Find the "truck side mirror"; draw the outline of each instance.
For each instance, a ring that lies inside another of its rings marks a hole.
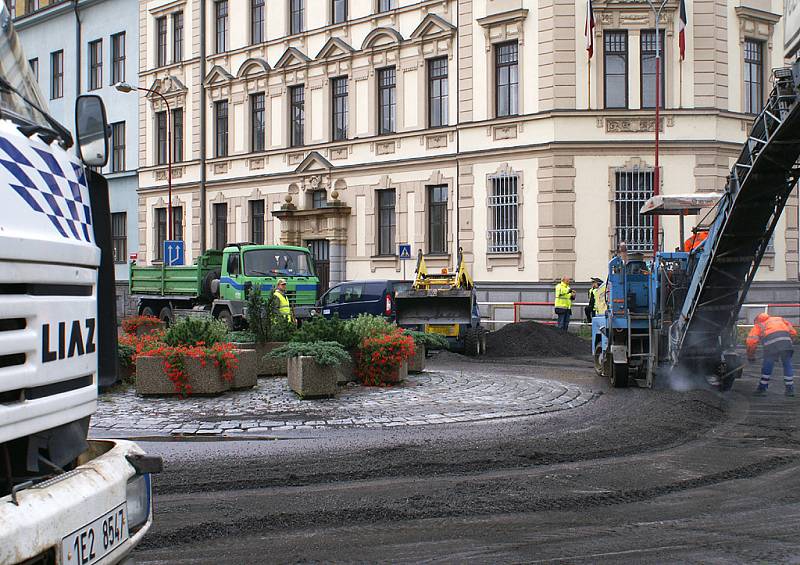
[[[76,120],[76,130],[78,150],[82,160],[87,166],[96,167],[103,167],[108,162],[108,126],[104,104],[98,95],[82,95],[77,97],[75,110]]]

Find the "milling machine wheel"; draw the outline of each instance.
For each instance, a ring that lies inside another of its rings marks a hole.
[[[611,380],[613,388],[623,388],[628,386],[629,380],[629,367],[627,363],[612,363]]]

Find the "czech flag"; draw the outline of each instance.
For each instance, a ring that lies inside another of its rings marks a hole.
[[[679,41],[680,59],[684,61],[685,55],[685,47],[686,43],[685,36],[685,31],[688,21],[686,10],[685,0],[680,0],[679,13]]]
[[[587,10],[585,26],[585,31],[586,49],[588,54],[588,58],[591,59],[593,55],[594,32],[595,26],[595,21],[593,11],[592,0],[587,0]]]

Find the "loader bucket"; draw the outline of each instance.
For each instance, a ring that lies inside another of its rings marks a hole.
[[[398,325],[419,325],[428,324],[435,325],[470,324],[473,310],[473,295],[471,291],[442,289],[440,290],[412,290],[399,293],[396,297],[396,320]]]

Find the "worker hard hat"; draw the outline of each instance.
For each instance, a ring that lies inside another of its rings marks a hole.
[[[769,319],[769,315],[763,312],[758,314],[755,318],[755,323],[763,323]]]

